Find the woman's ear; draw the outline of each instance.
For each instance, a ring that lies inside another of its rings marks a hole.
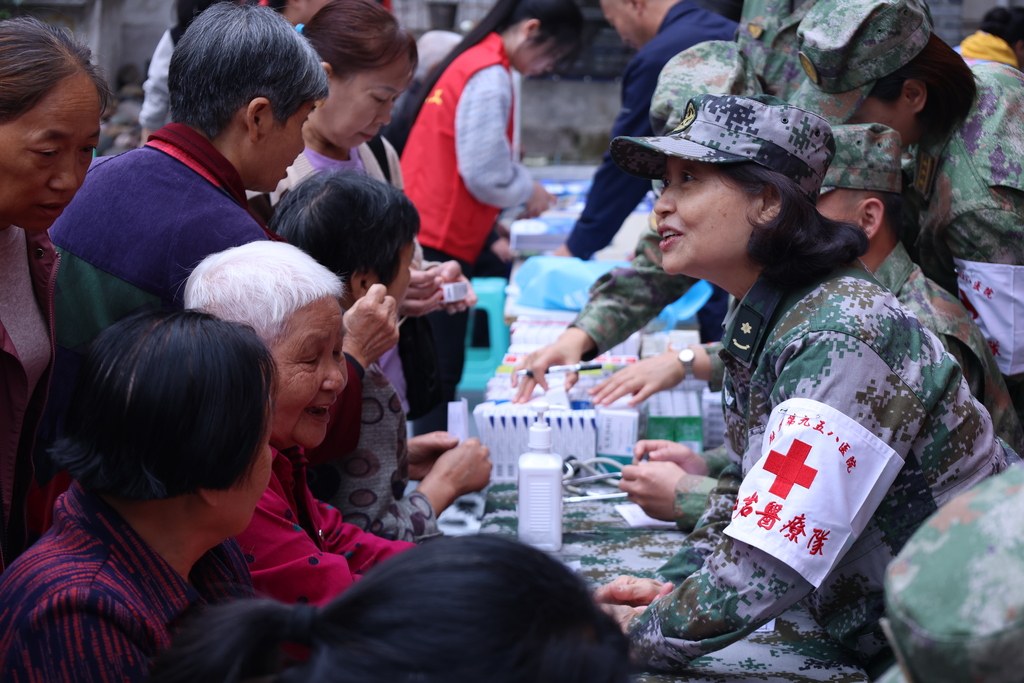
[[[901,97],[905,102],[911,112],[915,115],[921,112],[924,108],[927,102],[927,87],[925,83],[919,79],[909,78],[905,80],[902,88]]]
[[[763,226],[775,219],[778,215],[781,208],[781,201],[778,191],[773,187],[769,185],[756,199],[753,207],[754,211],[755,220],[753,221],[755,225]]]
[[[869,240],[874,239],[884,224],[885,218],[885,208],[883,202],[875,196],[867,196],[858,203],[857,211],[860,221],[860,226],[865,232]]]
[[[246,129],[247,137],[250,143],[255,144],[261,141],[270,134],[274,124],[273,110],[269,101],[266,97],[259,96],[250,101],[242,114],[242,122]]]
[[[523,21],[521,27],[522,35],[525,41],[535,38],[539,34],[541,27],[541,23],[539,19],[535,18],[531,18]]]
[[[353,273],[347,283],[351,298],[353,302],[358,300],[365,296],[371,286],[380,282],[380,280],[374,272],[367,270],[361,270]]]

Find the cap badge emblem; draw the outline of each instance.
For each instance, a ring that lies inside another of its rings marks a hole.
[[[798,54],[801,65],[804,71],[810,80],[817,85],[820,85],[819,75],[814,65],[802,50]]]
[[[691,100],[687,105],[684,116],[680,125],[681,130],[687,129],[694,121],[697,115],[695,106]]]

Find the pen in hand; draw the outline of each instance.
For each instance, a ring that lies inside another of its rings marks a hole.
[[[596,362],[586,362],[569,365],[557,365],[549,367],[545,374],[560,372],[576,372],[600,369],[603,367],[602,363]],[[533,371],[528,369],[524,369],[515,372],[515,375],[519,376],[534,377]]]

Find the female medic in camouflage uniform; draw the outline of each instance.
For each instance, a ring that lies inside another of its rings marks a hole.
[[[808,78],[790,100],[795,105],[824,115],[832,123],[882,123],[899,131],[905,151],[914,154],[904,166],[904,199],[906,210],[903,242],[926,276],[961,298],[981,329],[1007,382],[1018,416],[1024,416],[1024,168],[1020,163],[1024,152],[1024,74],[1004,64],[988,63],[968,67],[950,47],[932,33],[928,12],[921,0],[819,0],[799,24],[800,59]]]
[[[830,636],[849,648],[871,674],[892,662],[882,630],[884,568],[923,520],[949,498],[1004,468],[1010,456],[995,436],[989,415],[973,400],[958,367],[932,334],[865,270],[854,263],[868,245],[860,228],[822,218],[813,204],[836,146],[826,120],[766,95],[750,98],[704,95],[690,101],[680,127],[664,138],[616,138],[611,149],[616,164],[636,176],[664,179],[665,187],[655,207],[665,270],[715,282],[739,300],[726,321],[724,401],[730,464],[709,496],[707,510],[677,556],[660,571],[677,585],[623,576],[595,594],[620,619],[640,660],[650,668],[679,669],[696,657],[724,647],[802,601]]]

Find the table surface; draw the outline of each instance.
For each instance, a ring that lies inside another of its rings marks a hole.
[[[747,638],[709,656],[698,658],[691,663],[691,671],[684,675],[653,673],[640,674],[635,680],[641,683],[665,683],[681,681],[712,682],[766,682],[823,681],[838,683],[865,682],[871,680],[841,646],[827,636],[803,607],[795,606],[775,620],[774,629],[756,632]],[[686,534],[676,530],[631,528],[613,507],[626,501],[613,499],[564,504],[563,548],[557,555],[565,564],[579,573],[594,587],[609,582],[620,574],[658,578],[657,570],[677,551]],[[517,533],[516,488],[514,484],[496,484],[491,486],[480,533],[492,533],[515,537]]]

